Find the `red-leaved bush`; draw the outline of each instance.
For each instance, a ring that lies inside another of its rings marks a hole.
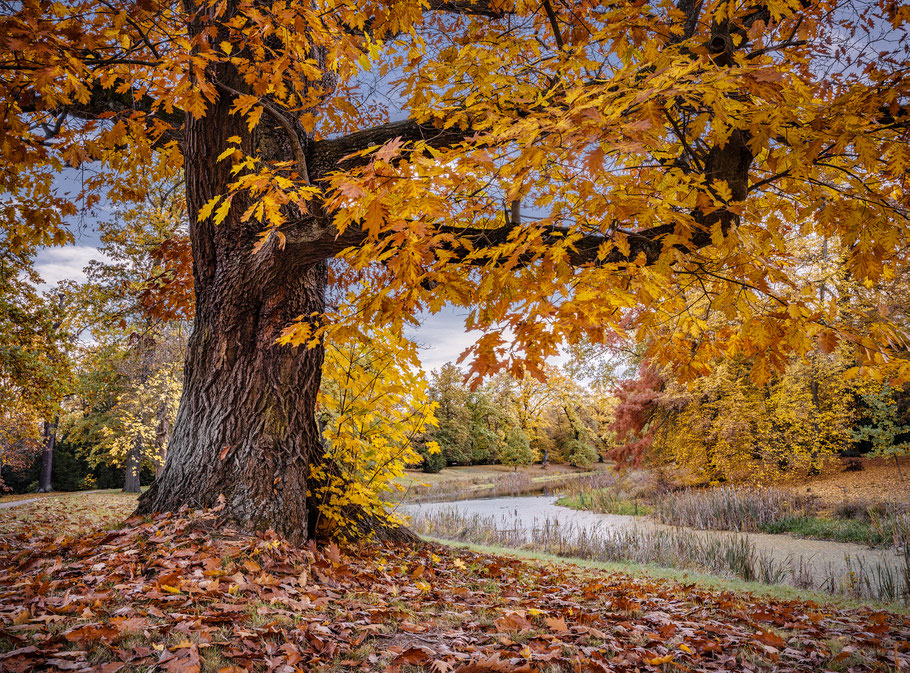
[[[611,427],[616,436],[617,445],[610,452],[610,457],[621,465],[639,465],[654,439],[654,427],[653,420],[658,409],[665,383],[657,370],[647,361],[643,361],[635,378],[624,381],[617,385],[615,393],[619,400]]]

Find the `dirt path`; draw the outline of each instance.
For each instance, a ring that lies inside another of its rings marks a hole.
[[[37,497],[36,498],[26,499],[14,501],[0,503],[0,509],[7,509],[40,501],[47,498]]]

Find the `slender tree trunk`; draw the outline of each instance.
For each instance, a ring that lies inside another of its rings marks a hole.
[[[159,479],[163,471],[166,457],[167,447],[167,441],[170,430],[165,408],[163,404],[158,413],[158,425],[156,429],[155,448],[155,479]]]
[[[140,475],[141,467],[142,445],[141,437],[137,435],[128,454],[125,468],[123,493],[141,493]]]
[[[41,470],[40,475],[38,493],[44,493],[53,491],[52,482],[52,476],[53,456],[55,445],[57,428],[59,417],[55,416],[52,422],[45,421],[43,427],[43,436],[44,440],[42,454]]]
[[[155,478],[156,480],[160,478],[163,472],[166,456],[163,452],[162,454],[156,454],[155,471]]]

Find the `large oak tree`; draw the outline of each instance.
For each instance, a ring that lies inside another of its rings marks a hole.
[[[315,534],[310,469],[325,459],[314,414],[323,356],[322,339],[375,322],[399,329],[418,313],[451,303],[471,308],[467,325],[485,332],[472,350],[476,377],[504,368],[539,374],[543,359],[565,341],[601,341],[614,332],[662,333],[657,355],[697,374],[720,352],[752,357],[758,381],[790,355],[848,337],[867,366],[905,349],[906,337],[884,311],[863,335],[840,328],[834,308],[816,300],[787,251],[797,237],[835,237],[850,250],[849,273],[873,284],[904,259],[907,244],[908,62],[901,41],[910,13],[906,4],[884,0],[857,7],[834,0],[701,0],[614,2],[269,0],[29,0],[2,5],[0,193],[11,246],[64,242],[66,217],[103,195],[112,200],[140,198],[151,173],[183,168],[190,226],[196,314],[186,362],[185,387],[163,474],[140,500],[140,512],[214,505],[224,496],[224,514],[250,528],[270,526],[297,540]],[[69,197],[54,188],[55,175],[67,165],[83,168],[83,193]],[[689,309],[693,293],[730,318],[720,329]],[[338,300],[326,305],[330,283]]]

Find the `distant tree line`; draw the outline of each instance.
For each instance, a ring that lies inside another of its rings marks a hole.
[[[515,379],[505,374],[497,375],[473,390],[465,384],[463,372],[453,364],[448,363],[431,375],[430,396],[437,403],[436,416],[439,425],[427,433],[425,439],[436,442],[441,450],[437,453],[421,452],[424,457],[423,470],[436,473],[445,466],[491,464],[496,463],[514,467],[536,463],[564,463],[583,468],[602,460],[609,445],[607,428],[609,399],[580,385],[565,372],[554,368],[548,371],[547,382],[541,382],[531,378]]]

